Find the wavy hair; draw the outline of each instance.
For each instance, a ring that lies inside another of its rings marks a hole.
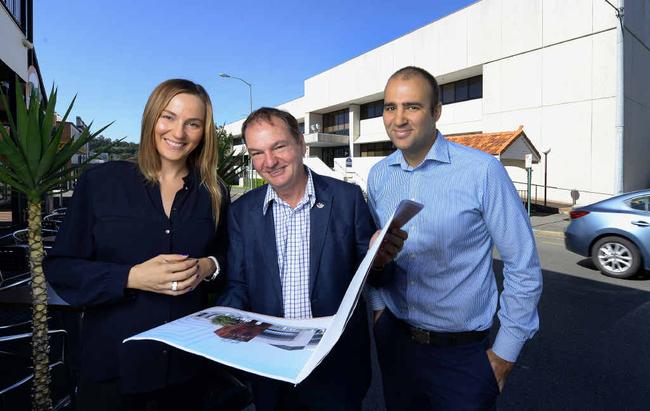
[[[144,109],[142,118],[140,143],[138,153],[138,166],[147,181],[157,184],[161,165],[161,160],[156,148],[155,135],[155,126],[163,110],[177,94],[188,94],[196,96],[204,103],[205,109],[204,133],[200,143],[190,154],[187,159],[188,168],[191,172],[195,170],[200,175],[200,182],[209,192],[211,199],[215,224],[219,223],[222,198],[222,193],[217,173],[218,160],[216,135],[211,101],[208,94],[202,86],[191,81],[182,79],[170,79],[158,85],[150,95]]]

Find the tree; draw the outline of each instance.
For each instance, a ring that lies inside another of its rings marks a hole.
[[[0,125],[0,181],[9,185],[26,196],[28,212],[28,239],[32,294],[32,356],[34,377],[32,384],[32,410],[49,410],[53,408],[49,392],[50,379],[49,370],[49,345],[47,315],[47,286],[42,267],[44,252],[41,234],[41,204],[46,193],[60,186],[73,178],[80,169],[96,157],[90,157],[81,164],[72,165],[70,159],[79,149],[106,129],[110,124],[91,134],[89,129],[92,124],[85,128],[77,139],[62,143],[61,140],[66,120],[74,104],[74,100],[70,103],[61,122],[56,127],[55,118],[55,108],[57,97],[57,90],[53,88],[48,103],[42,102],[34,92],[30,97],[29,107],[26,106],[25,99],[20,84],[16,80],[16,119],[12,117],[7,98],[1,91],[0,96],[8,116],[9,130]]]
[[[233,138],[232,134],[226,131],[223,125],[216,127],[216,131],[218,155],[219,156],[217,174],[227,185],[237,185],[239,182],[239,177],[243,168],[243,157],[240,155],[235,155],[233,148]]]

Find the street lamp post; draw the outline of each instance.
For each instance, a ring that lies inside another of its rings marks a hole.
[[[238,80],[242,82],[248,86],[249,90],[249,114],[252,113],[253,102],[252,95],[252,84],[241,78],[227,74],[222,72],[218,75],[223,78],[230,78]],[[249,189],[253,189],[253,185],[252,178],[253,180],[252,160],[249,154],[249,162],[248,166],[249,170],[248,172],[249,176]],[[243,150],[242,151],[242,158],[244,157]]]

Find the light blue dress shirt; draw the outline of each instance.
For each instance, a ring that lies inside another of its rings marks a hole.
[[[425,205],[424,209],[404,227],[409,236],[396,260],[396,269],[392,279],[381,289],[370,289],[368,297],[371,307],[376,310],[385,306],[397,317],[415,326],[434,331],[451,332],[486,330],[491,327],[499,296],[492,266],[492,250],[495,245],[504,263],[504,289],[501,294],[498,315],[501,325],[492,348],[497,355],[509,361],[515,361],[526,340],[533,336],[539,325],[537,307],[542,288],[542,277],[533,233],[522,203],[505,169],[496,158],[480,151],[448,141],[439,132],[436,140],[423,162],[415,167],[409,166],[399,149],[375,165],[370,172],[368,186],[370,208],[378,225],[383,226],[401,200],[412,199]]]
[[[314,206],[316,199],[311,170],[305,166],[307,181],[303,196],[294,209],[279,196],[269,183],[263,205],[263,215],[272,203],[279,272],[282,287],[284,318],[312,319],[311,302],[309,294],[310,248],[310,235],[311,231],[310,216],[310,210]]]

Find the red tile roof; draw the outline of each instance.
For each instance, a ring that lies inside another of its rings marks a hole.
[[[520,125],[516,130],[512,131],[485,133],[462,134],[445,136],[447,140],[480,150],[492,155],[500,155],[507,150],[508,147],[516,141],[519,137],[523,137],[527,141],[530,146],[532,151],[539,157],[539,153],[530,142],[523,131],[523,126]]]

